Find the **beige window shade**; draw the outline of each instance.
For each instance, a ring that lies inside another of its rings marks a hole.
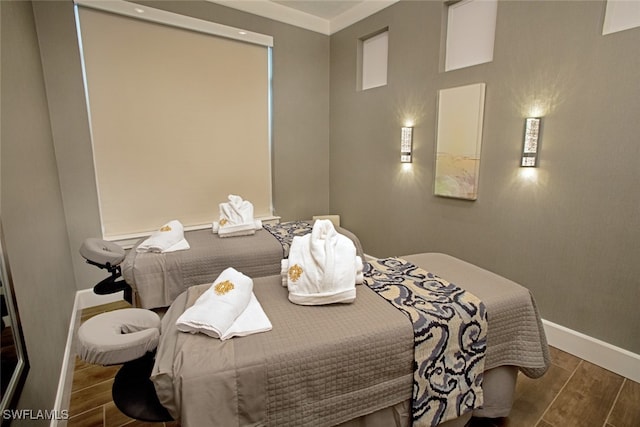
[[[104,238],[115,238],[153,231],[169,220],[178,219],[186,226],[209,224],[218,217],[218,203],[227,201],[228,194],[236,194],[253,203],[256,217],[272,215],[269,119],[269,51],[267,47],[146,21],[80,6],[78,13],[89,109],[97,184]]]

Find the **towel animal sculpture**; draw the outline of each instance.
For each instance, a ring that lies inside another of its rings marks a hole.
[[[303,236],[297,236],[293,238],[288,258],[281,261],[282,284],[288,288],[290,302],[301,305],[321,305],[335,303],[352,303],[356,297],[355,285],[363,283],[363,266],[362,259],[356,255],[356,248],[352,241],[344,235],[338,233],[330,220],[317,220],[313,226],[312,232]]]
[[[218,234],[221,237],[228,237],[250,235],[256,234],[254,232],[262,227],[262,221],[254,219],[254,209],[252,203],[243,199],[239,196],[235,195],[228,195],[229,202],[219,203],[219,221],[213,221],[213,232]]]
[[[141,253],[146,252],[153,252],[164,253],[182,250],[190,249],[189,243],[187,241],[184,237],[184,226],[177,220],[173,220],[163,225],[159,230],[152,233],[151,236],[141,243],[136,249],[136,251]]]
[[[224,340],[237,336],[243,336],[271,330],[273,326],[253,292],[253,280],[240,272],[231,267],[223,271],[208,289],[177,319],[176,324],[177,329],[183,332],[202,333],[214,338]]]

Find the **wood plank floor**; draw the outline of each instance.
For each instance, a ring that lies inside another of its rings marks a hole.
[[[493,419],[473,419],[467,427],[640,427],[640,384],[620,376],[555,348],[551,348],[552,364],[548,372],[540,379],[532,380],[521,374],[518,380],[513,408],[509,418]],[[106,367],[87,364],[76,358],[69,410],[68,427],[117,427],[156,426],[179,427],[178,423],[147,423],[130,419],[118,411],[111,398],[111,385],[119,366]],[[120,302],[83,310],[82,321],[102,312],[126,307],[126,303]]]

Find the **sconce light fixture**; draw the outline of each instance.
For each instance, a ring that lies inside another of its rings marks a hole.
[[[401,136],[401,163],[412,163],[412,135],[413,127],[402,127]]]
[[[541,118],[536,118],[530,117],[525,120],[524,140],[520,167],[537,167],[538,160],[539,144]]]

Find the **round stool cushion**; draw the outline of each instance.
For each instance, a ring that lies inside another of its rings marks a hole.
[[[109,264],[113,266],[120,264],[125,257],[125,250],[120,246],[118,244],[97,238],[87,238],[80,247],[79,252],[86,259],[101,265],[105,265]]]
[[[148,352],[153,351],[157,346],[160,333],[160,317],[154,312],[149,310],[136,308],[127,308],[100,314],[89,319],[80,326],[78,333],[78,354],[80,358],[89,363],[105,365],[119,364],[140,358]]]

